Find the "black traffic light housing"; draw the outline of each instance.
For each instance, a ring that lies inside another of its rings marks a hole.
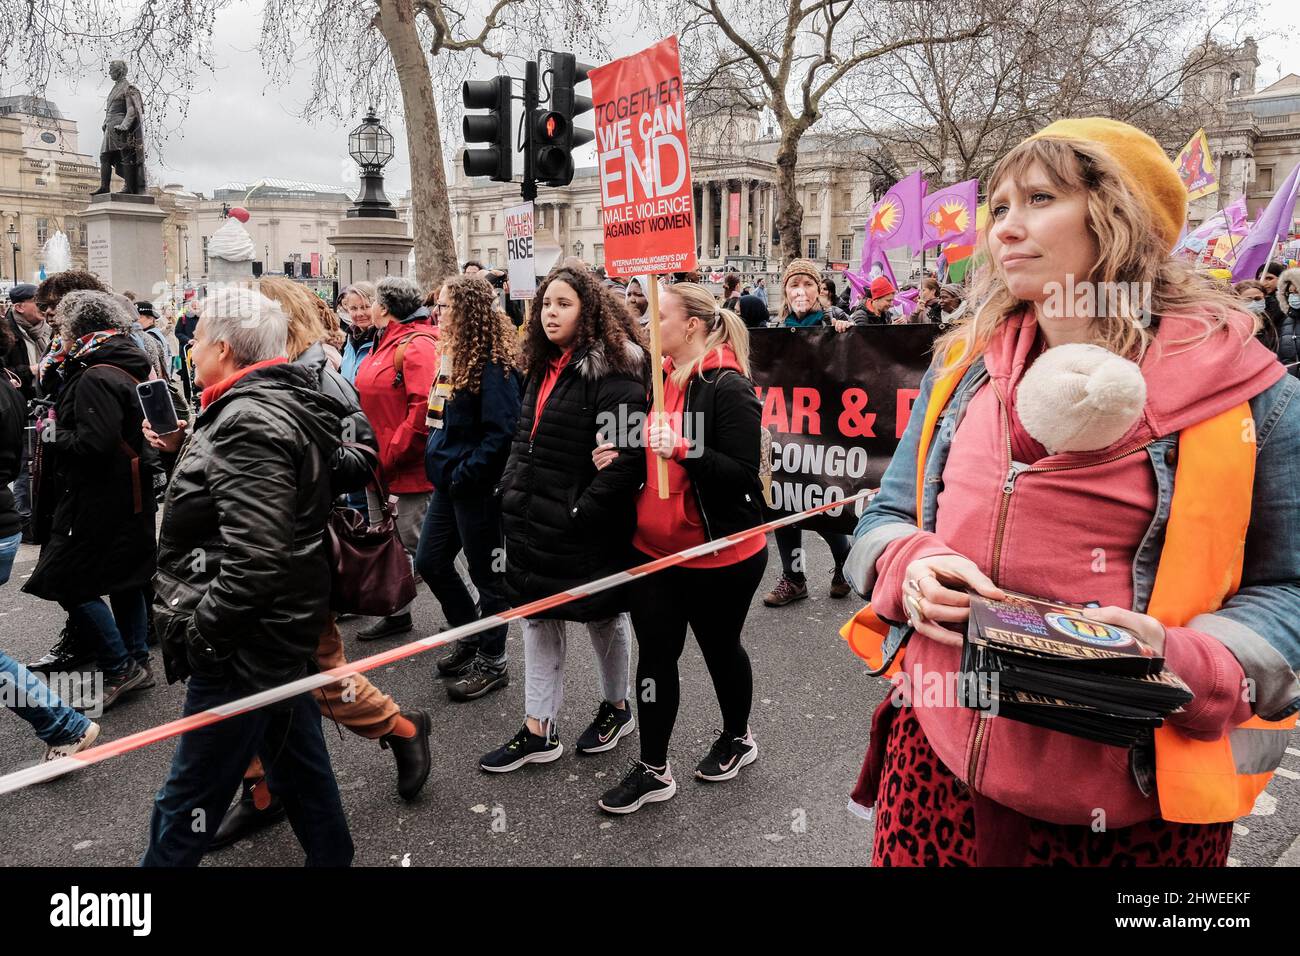
[[[575,92],[576,85],[586,80],[592,67],[578,62],[573,54],[553,52],[551,56],[549,109],[532,108],[528,140],[531,171],[537,182],[548,186],[559,187],[569,185],[574,175],[573,150],[594,139],[594,132],[576,126],[574,119],[592,109],[592,100]]]
[[[465,143],[489,143],[488,148],[465,148],[463,158],[464,173],[470,177],[488,177],[497,182],[510,182],[513,178],[514,130],[512,122],[512,79],[508,76],[500,76],[487,80],[467,80],[463,82],[462,97],[465,110],[487,109],[487,114],[464,115],[462,126]]]

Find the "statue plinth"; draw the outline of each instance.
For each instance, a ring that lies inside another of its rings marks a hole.
[[[358,281],[374,281],[387,276],[406,276],[408,269],[408,258],[414,242],[408,232],[407,223],[399,219],[355,217],[338,220],[335,235],[328,236],[327,241],[334,247],[338,266],[338,281],[341,289]]]
[[[252,261],[233,261],[214,256],[209,256],[208,269],[206,275],[206,279],[209,286],[216,284],[241,284],[250,285],[254,279]]]
[[[92,196],[88,207],[81,215],[87,237],[88,269],[117,292],[131,290],[143,299],[156,299],[156,288],[166,282],[163,252],[163,223],[168,216],[150,195],[109,193]]]

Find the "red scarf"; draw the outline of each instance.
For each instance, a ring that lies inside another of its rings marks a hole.
[[[205,409],[227,392],[236,382],[248,374],[256,370],[288,362],[286,357],[281,356],[272,359],[254,363],[241,369],[228,377],[210,386],[204,388],[201,394],[201,410]]]

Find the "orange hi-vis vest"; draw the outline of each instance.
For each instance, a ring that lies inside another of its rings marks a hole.
[[[1183,626],[1198,614],[1215,612],[1239,588],[1252,501],[1256,446],[1253,417],[1247,402],[1180,431],[1174,490],[1166,532],[1147,612],[1168,627]],[[1171,822],[1194,823],[1229,822],[1249,813],[1280,762],[1298,715],[1293,714],[1276,722],[1253,717],[1212,742],[1193,739],[1167,723],[1155,731],[1156,784],[1161,818]],[[883,643],[890,629],[867,605],[840,630],[854,652],[876,672],[891,677],[901,666],[902,647],[891,662],[883,660]],[[968,367],[968,362],[936,380],[925,412],[918,449],[916,515],[921,526],[925,464],[937,421]]]

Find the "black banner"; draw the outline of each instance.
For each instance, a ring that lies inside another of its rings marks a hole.
[[[935,325],[857,327],[841,334],[829,329],[750,329],[752,375],[763,406],[763,425],[773,433],[772,495],[777,513],[794,513],[877,486],[904,431],[922,377],[930,362],[933,339],[947,327]],[[861,501],[847,509],[834,509],[806,521],[807,526],[851,533],[866,503]]]

